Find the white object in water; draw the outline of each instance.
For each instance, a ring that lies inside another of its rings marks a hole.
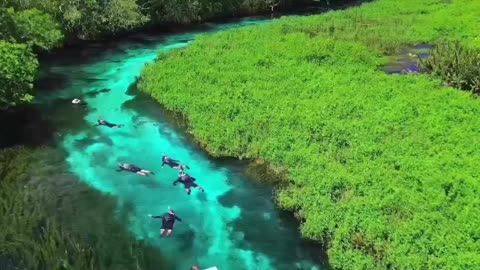
[[[214,266],[215,267],[206,268],[208,269],[202,269],[205,270],[220,270],[218,268]]]
[[[82,101],[80,99],[76,99],[76,98],[72,100],[72,103],[74,104],[78,104]]]

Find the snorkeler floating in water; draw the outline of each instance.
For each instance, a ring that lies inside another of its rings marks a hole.
[[[94,126],[102,126],[100,125],[106,126],[112,128],[120,128],[124,126],[123,124],[119,124],[119,125],[107,122],[107,121],[101,118],[100,118],[97,120],[98,122],[99,123]]]
[[[188,169],[190,168],[186,165],[180,165],[180,161],[176,160],[173,159],[169,157],[164,153],[162,155],[162,168],[163,168],[165,164],[166,164],[172,168],[175,169],[179,169],[177,170],[183,171],[184,169]]]
[[[187,174],[186,175],[183,171],[181,172],[180,173],[178,179],[173,182],[174,187],[175,186],[180,182],[183,184],[188,195],[192,194],[191,193],[191,189],[192,187],[196,188],[202,192],[204,192],[204,189],[196,184],[194,181],[196,181],[196,179]]]
[[[160,235],[168,237],[173,232],[173,228],[175,221],[175,220],[182,221],[178,216],[176,216],[174,211],[169,208],[169,209],[168,213],[162,216],[153,216],[149,214],[148,216],[152,218],[161,218],[162,220],[162,226],[160,231]]]
[[[116,170],[119,171],[128,171],[139,174],[145,176],[147,176],[151,174],[154,175],[154,172],[148,171],[149,170],[144,170],[134,165],[128,164],[119,164],[119,169]]]

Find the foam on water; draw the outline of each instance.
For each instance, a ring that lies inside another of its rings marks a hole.
[[[93,125],[80,131],[71,132],[63,136],[63,146],[68,153],[67,161],[71,166],[71,171],[95,189],[115,196],[118,200],[120,210],[122,205],[130,205],[128,229],[139,239],[144,239],[161,250],[163,256],[167,256],[176,263],[176,269],[188,269],[197,263],[205,268],[216,265],[220,269],[255,269],[260,270],[283,269],[319,269],[311,260],[295,233],[296,228],[287,228],[272,204],[269,195],[255,190],[228,167],[216,164],[192,146],[167,123],[150,118],[122,105],[135,97],[126,94],[128,88],[140,73],[145,63],[153,61],[160,50],[169,50],[185,46],[195,37],[193,33],[162,38],[155,44],[142,47],[128,45],[93,62],[79,65],[54,66],[49,69],[68,77],[68,88],[46,97],[52,99],[80,97],[86,101],[88,111],[84,120]],[[189,197],[181,186],[172,186],[178,172],[169,168],[160,168],[162,152],[187,163],[191,169],[187,172],[197,178],[197,183],[207,191],[202,193],[195,189]],[[167,240],[159,238],[160,220],[147,218],[148,214],[160,215],[166,212],[168,205],[184,220],[176,223],[173,236]],[[118,163],[130,163],[155,172],[156,176],[144,177],[131,173],[115,171]],[[113,123],[124,124],[125,128],[115,129],[93,126],[99,116]],[[86,94],[104,88],[112,90],[94,95]],[[263,21],[245,21],[243,25],[257,24]],[[242,24],[224,25],[216,30],[242,25]],[[226,197],[230,203],[221,203]],[[254,204],[247,207],[249,199]]]

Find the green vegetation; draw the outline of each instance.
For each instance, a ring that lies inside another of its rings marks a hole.
[[[26,101],[30,101],[32,98],[32,85],[38,64],[37,60],[35,56],[27,45],[19,44],[13,44],[0,41],[0,108],[2,108]]]
[[[126,233],[122,227],[112,220],[116,207],[116,203],[113,199],[110,204],[105,204],[105,198],[74,180],[70,182],[66,179],[47,179],[62,168],[55,164],[64,164],[64,156],[46,148],[31,150],[23,148],[11,148],[0,151],[0,224],[0,256],[2,267],[9,269],[46,269],[144,269],[150,265],[163,266],[157,250],[148,247],[143,243],[124,236]],[[63,196],[58,196],[59,192],[58,188],[59,184],[66,185],[90,198],[92,205],[80,205],[78,199],[67,190],[60,190]],[[105,216],[98,217],[99,212]]]
[[[279,173],[288,171],[288,178],[277,193],[278,205],[294,211],[302,222],[301,230],[304,236],[321,242],[327,247],[331,265],[336,269],[479,269],[480,186],[478,170],[478,135],[480,104],[470,93],[443,87],[440,80],[428,75],[386,75],[381,70],[386,55],[411,45],[436,43],[446,37],[470,47],[480,47],[478,20],[480,13],[480,2],[464,0],[441,1],[433,0],[379,0],[360,7],[316,16],[281,19],[271,24],[234,30],[199,38],[189,47],[166,54],[161,54],[157,62],[146,67],[138,84],[140,90],[150,94],[168,109],[179,112],[188,119],[191,131],[202,145],[215,156],[233,156],[260,160]]]
[[[5,9],[1,8],[0,11],[0,16],[2,20],[3,26],[0,31],[0,38],[5,41],[28,44],[40,49],[48,50],[57,46],[62,42],[63,36],[58,25],[50,16],[35,9],[28,10],[17,12],[15,12],[13,8]]]
[[[49,50],[62,45],[64,40],[76,39],[95,39],[139,28],[149,24],[156,24],[169,22],[178,23],[190,23],[208,19],[216,16],[233,15],[237,12],[248,14],[268,10],[275,10],[278,6],[283,8],[304,3],[312,2],[314,0],[245,0],[241,1],[231,0],[112,0],[105,1],[100,0],[0,0],[0,41],[27,44],[35,51]],[[20,100],[29,101],[32,97],[20,99],[11,99],[13,92],[15,97],[20,96],[26,91],[24,87],[14,87],[18,83],[14,81],[0,85],[0,108],[17,104]],[[12,54],[7,58],[0,59],[13,62],[6,65],[36,65],[36,61],[26,62],[25,58],[12,58]],[[35,75],[35,70],[24,79],[30,83],[30,77]],[[2,79],[8,79],[11,74],[2,75]],[[22,74],[12,74],[17,77]],[[31,87],[27,90],[31,93]]]
[[[75,37],[83,39],[91,39],[96,38],[100,35],[113,34],[143,25],[148,19],[141,11],[139,6],[135,0],[114,0],[108,1],[86,0],[78,0],[74,1],[66,0],[23,0],[21,1],[4,1],[3,7],[13,8],[18,10],[31,12],[33,10],[44,14],[54,19],[61,27],[63,35],[70,37]],[[29,20],[31,27],[43,27],[33,19]]]
[[[170,22],[187,23],[196,22],[209,19],[217,16],[245,14],[250,14],[265,11],[276,11],[280,9],[284,10],[293,6],[298,6],[303,4],[314,3],[334,4],[338,3],[347,2],[344,0],[336,0],[330,1],[322,0],[318,1],[312,0],[205,0],[201,1],[197,0],[155,0],[151,1],[144,1],[148,8],[150,16],[154,22]]]
[[[480,49],[471,48],[467,48],[458,42],[446,42],[438,44],[431,52],[431,56],[425,59],[420,59],[420,68],[424,71],[431,73],[439,77],[449,85],[461,89],[473,92],[473,93],[480,94]]]

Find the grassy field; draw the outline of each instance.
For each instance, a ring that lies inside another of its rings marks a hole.
[[[139,82],[139,89],[150,94],[168,109],[180,112],[188,119],[191,131],[202,145],[215,156],[231,156],[261,160],[279,172],[287,172],[288,180],[277,193],[278,204],[283,208],[295,211],[302,222],[301,230],[304,236],[323,242],[328,249],[331,265],[336,269],[480,269],[480,187],[478,165],[479,160],[480,102],[472,94],[443,86],[440,80],[428,75],[388,75],[381,72],[386,60],[385,55],[397,52],[406,46],[424,44],[435,44],[445,39],[458,41],[465,47],[480,48],[480,1],[454,0],[449,1],[427,0],[378,0],[360,7],[316,16],[284,18],[267,25],[245,28],[199,37],[190,47],[159,56],[159,60],[145,69]]]

